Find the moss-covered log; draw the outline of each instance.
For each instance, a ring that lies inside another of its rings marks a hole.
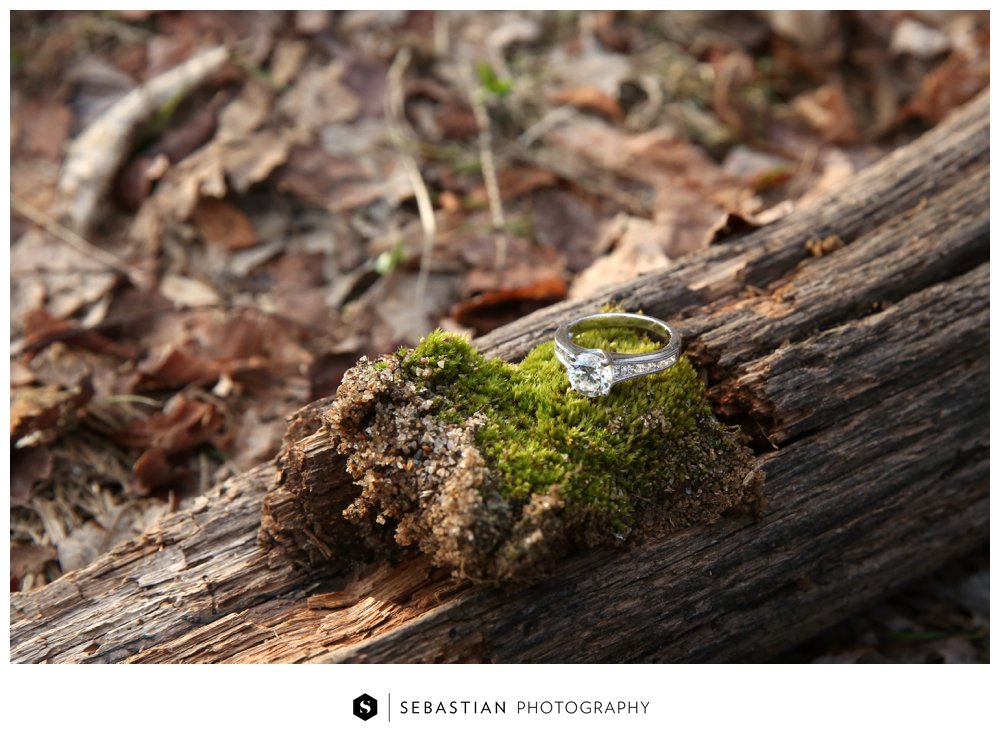
[[[684,357],[670,370],[617,385],[610,394],[595,400],[570,389],[564,367],[556,360],[551,342],[536,346],[519,365],[482,357],[464,338],[436,331],[414,348],[373,361],[364,359],[347,373],[336,397],[323,415],[328,436],[347,459],[347,466],[361,488],[359,497],[333,512],[358,526],[361,536],[385,557],[394,545],[419,549],[458,578],[501,583],[534,580],[545,574],[566,554],[589,547],[632,545],[693,525],[715,523],[725,512],[761,510],[763,485],[752,452],[714,418],[697,373]],[[621,352],[646,352],[659,346],[638,331],[609,329],[583,333],[577,340],[583,346]],[[309,506],[319,513],[344,500],[311,493]],[[337,530],[327,547],[336,547],[340,535],[357,538],[358,532]]]
[[[592,310],[608,298],[674,322],[685,336],[687,355],[707,378],[717,414],[745,427],[766,475],[767,508],[761,521],[735,517],[650,539],[626,551],[603,547],[568,558],[546,580],[514,592],[456,581],[421,553],[401,553],[394,563],[373,562],[352,576],[337,574],[337,558],[354,556],[365,541],[338,534],[355,526],[322,510],[352,502],[355,489],[322,421],[330,403],[302,410],[277,465],[264,466],[213,491],[192,510],[174,515],[148,534],[41,590],[12,596],[12,660],[251,661],[353,661],[738,660],[764,658],[817,632],[838,618],[988,538],[988,346],[989,146],[988,93],[947,122],[826,197],[771,226],[696,255],[666,274],[650,275],[592,301],[554,306],[478,341],[481,352],[516,362],[577,310]],[[256,541],[264,494],[265,521]]]

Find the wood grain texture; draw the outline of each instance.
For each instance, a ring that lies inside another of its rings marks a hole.
[[[412,555],[395,565],[375,564],[349,578],[315,555],[294,562],[282,551],[309,548],[298,538],[258,545],[258,521],[266,495],[276,533],[295,531],[297,494],[278,484],[290,466],[271,463],[230,481],[140,538],[38,591],[11,595],[11,659],[15,661],[566,661],[755,660],[772,655],[988,538],[988,356],[989,132],[988,91],[943,125],[856,177],[850,184],[766,228],[693,256],[665,274],[648,275],[612,292],[615,300],[674,322],[685,335],[687,353],[704,371],[720,413],[750,431],[767,477],[768,509],[760,523],[734,518],[707,529],[692,529],[625,552],[595,551],[569,559],[546,581],[512,594],[455,583]],[[580,303],[554,305],[478,341],[484,353],[516,360],[568,316],[605,302],[607,294]],[[332,463],[314,462],[325,449],[313,443],[307,419],[298,435],[299,470],[331,493],[346,492]],[[809,254],[806,243],[835,234],[844,246],[818,259]]]

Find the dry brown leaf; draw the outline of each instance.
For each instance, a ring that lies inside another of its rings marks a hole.
[[[624,114],[617,100],[594,85],[580,85],[563,89],[551,95],[550,99],[554,104],[570,106],[582,110],[595,112],[616,123],[624,121]]]
[[[37,377],[33,369],[21,360],[17,359],[11,359],[10,364],[10,376],[9,387],[27,386],[35,382]]]
[[[182,122],[170,127],[157,142],[131,159],[118,175],[115,185],[116,196],[126,208],[136,212],[150,194],[158,181],[165,175],[172,165],[178,163],[206,143],[212,136],[218,124],[218,115],[224,101],[222,97],[215,97],[209,104],[198,110]]]
[[[225,164],[226,174],[234,189],[241,194],[245,193],[253,186],[267,179],[277,167],[286,162],[292,143],[287,133],[265,131],[250,135],[245,141],[228,145],[225,150]]]
[[[838,144],[851,144],[859,142],[861,136],[855,115],[849,104],[842,83],[836,82],[805,93],[795,98],[792,103],[793,110],[800,116],[828,142]]]
[[[377,123],[384,118],[384,108],[388,84],[387,77],[390,62],[364,55],[350,55],[345,62],[347,66],[342,79],[345,84],[362,99],[362,110],[359,119]]]
[[[223,158],[217,142],[213,142],[166,173],[156,191],[143,202],[130,231],[132,239],[150,254],[160,248],[164,225],[180,222],[187,219],[203,197],[224,198],[227,191]]]
[[[442,191],[438,198],[441,209],[446,213],[455,215],[459,214],[462,208],[461,202],[457,195],[450,191]]]
[[[295,19],[294,23],[296,31],[302,34],[310,35],[317,34],[324,30],[329,25],[331,12],[328,10],[299,10],[295,12]]]
[[[726,211],[753,212],[757,202],[741,181],[725,173],[699,148],[667,129],[661,128],[631,136],[595,118],[577,118],[573,122],[556,126],[547,137],[547,141],[573,158],[586,160],[598,169],[610,171],[630,182],[622,189],[633,195],[638,192],[637,181],[653,191],[651,207],[656,222],[675,230],[669,251],[673,257],[698,249],[707,232]],[[585,180],[580,187],[587,188]]]
[[[65,389],[72,389],[82,382],[89,380],[93,384],[95,396],[107,396],[126,393],[130,390],[134,379],[132,372],[132,359],[124,359],[112,354],[105,354],[81,349],[70,340],[53,342],[32,357],[29,363],[32,376],[27,382],[13,385],[24,386],[33,384],[59,386]]]
[[[57,560],[58,552],[56,548],[50,545],[28,544],[12,544],[10,550],[10,565],[11,591],[19,590],[21,581],[27,574],[37,574],[42,572],[46,563]]]
[[[774,45],[775,56],[790,67],[804,71],[811,76],[818,77],[839,63],[844,56],[845,48],[838,12],[827,10],[775,10],[760,12],[768,21],[778,38]],[[781,42],[791,42],[790,46]]]
[[[892,38],[890,44],[890,50],[895,53],[909,55],[922,60],[930,60],[950,50],[951,43],[947,35],[938,29],[933,28],[911,18],[903,18],[893,31]]]
[[[396,273],[381,276],[351,304],[345,310],[345,322],[351,331],[365,332],[370,351],[379,353],[392,351],[400,345],[412,345],[434,328],[436,313],[442,310],[456,298],[456,282],[445,275],[430,275],[420,303],[416,303],[417,274]]]
[[[258,243],[258,237],[250,218],[228,201],[210,198],[206,198],[199,203],[192,216],[193,221],[206,242],[232,250],[237,250],[252,247]]]
[[[181,387],[192,384],[209,385],[224,375],[233,378],[249,372],[268,371],[276,374],[303,369],[312,362],[312,354],[299,342],[306,337],[292,324],[259,313],[249,314],[219,310],[204,309],[185,312],[182,317],[164,317],[147,338],[150,354],[138,367],[139,383],[143,388]]]
[[[498,176],[498,185],[501,197],[506,201],[511,201],[543,188],[554,186],[558,182],[558,178],[554,173],[539,167],[518,165],[504,169]],[[467,201],[476,206],[487,206],[488,200],[486,188],[481,185],[468,194]]]
[[[116,285],[117,272],[82,254],[76,248],[37,229],[29,229],[11,247],[11,323],[13,331],[18,332],[23,326],[29,312],[45,307],[56,318],[68,318],[87,306],[103,298]]]
[[[554,186],[558,182],[558,178],[554,173],[541,168],[529,166],[515,166],[503,170],[498,177],[498,181],[501,197],[506,200],[513,200],[542,188]]]
[[[815,158],[812,171],[808,174],[797,174],[793,179],[792,185],[802,188],[801,195],[797,194],[797,201],[805,201],[841,185],[853,175],[879,159],[885,152],[882,148],[869,146],[861,148],[843,149],[839,147],[831,146],[821,149]]]
[[[567,46],[556,46],[545,58],[545,74],[566,89],[581,86],[592,86],[612,97],[616,96],[622,84],[632,73],[632,67],[629,56],[605,51],[593,40],[585,40],[578,50]]]
[[[59,171],[59,165],[44,157],[12,156],[10,167],[10,192],[12,197],[16,197],[17,202],[46,215],[51,215],[51,209],[55,202]],[[21,236],[23,231],[18,229],[18,225],[25,226],[15,213],[12,218],[10,241],[15,243]]]
[[[31,101],[12,112],[12,130],[20,136],[18,146],[30,154],[34,154],[53,161],[61,160],[72,120],[72,112],[69,107],[59,102]]]
[[[136,461],[132,468],[138,488],[147,492],[169,485],[176,479],[177,472],[170,462],[167,451],[163,447],[154,446],[144,451]]]
[[[567,283],[564,275],[552,273],[550,269],[533,266],[511,266],[500,272],[492,272],[481,269],[472,269],[466,277],[466,288],[472,290],[484,290],[454,305],[449,316],[461,325],[474,328],[478,334],[483,334],[539,308],[564,299],[567,293]]]
[[[34,485],[36,481],[49,477],[53,466],[52,456],[47,447],[39,445],[18,449],[13,449],[11,453],[11,465],[10,500],[11,506],[22,505],[26,503],[30,497]]]
[[[496,244],[490,230],[489,212],[483,211],[465,216],[463,224],[445,228],[439,235],[440,257],[458,260],[469,270],[463,288],[465,295],[503,287],[511,277],[496,273]],[[527,270],[532,268],[544,270],[545,274],[562,273],[564,261],[556,250],[543,245],[537,245],[528,237],[514,234],[508,238],[507,257],[508,272],[511,268],[522,268],[517,274],[527,274]]]
[[[126,208],[132,211],[138,210],[144,200],[149,196],[158,180],[166,173],[170,166],[170,159],[165,154],[141,154],[133,158],[119,174],[115,183],[115,195],[118,201]]]
[[[727,154],[722,166],[724,172],[735,177],[742,183],[749,185],[757,193],[764,192],[787,182],[796,171],[797,165],[788,159],[776,156],[741,144],[734,147]]]
[[[639,39],[639,31],[633,27],[615,23],[616,11],[596,11],[595,16],[595,25],[594,32],[596,37],[607,50],[619,53],[630,53]]]
[[[154,35],[144,46],[142,64],[137,71],[137,80],[157,76],[181,64],[195,53],[199,40],[191,34],[167,34]]]
[[[460,141],[473,138],[478,135],[479,129],[473,110],[463,103],[448,99],[437,108],[435,115],[435,122],[443,139]]]
[[[144,388],[181,387],[192,384],[211,382],[218,378],[224,370],[217,360],[204,358],[190,352],[184,346],[169,346],[154,353],[139,365],[140,383]]]
[[[35,387],[21,387],[13,390],[10,412],[10,433],[12,443],[19,447],[48,442],[67,430],[76,422],[78,410],[89,402],[93,394],[93,388],[87,380],[70,389],[54,385]]]
[[[101,355],[107,355],[121,361],[133,360],[136,355],[136,348],[130,344],[121,344],[106,337],[99,332],[90,329],[75,322],[53,316],[43,309],[37,309],[28,313],[25,317],[24,339],[21,350],[26,353],[38,352],[57,342],[61,342],[68,347]]]
[[[837,23],[834,11],[824,10],[774,10],[762,12],[770,23],[774,32],[794,42],[804,48],[811,49],[822,47],[836,31]]]
[[[711,228],[706,241],[706,245],[719,243],[750,232],[760,227],[764,224],[741,214],[733,213],[727,213],[717,225]]]
[[[126,21],[138,23],[144,22],[159,11],[145,9],[143,10],[123,10],[114,11],[119,17]]]
[[[265,419],[260,419],[252,412],[247,412],[243,419],[243,428],[237,436],[229,451],[229,464],[241,470],[248,470],[261,463],[272,460],[282,445],[282,440],[286,427],[284,416],[269,416]],[[333,395],[339,385],[339,379],[332,390],[319,396]]]
[[[218,446],[225,445],[225,417],[215,404],[187,397],[182,394],[176,394],[167,401],[162,410],[145,419],[133,422],[111,435],[113,441],[123,447],[145,449],[156,447],[169,455],[189,450],[203,443],[212,443]]]
[[[258,313],[251,315],[247,313],[220,317],[217,324],[203,340],[204,346],[219,357],[226,357],[238,362],[247,362],[248,368],[256,357],[264,358],[271,368],[301,371],[313,361],[313,355],[302,343],[308,340],[308,330],[295,326],[291,321]]]
[[[325,207],[337,213],[359,208],[380,200],[393,207],[413,196],[413,184],[403,167],[398,153],[388,137],[384,122],[366,120],[354,123],[328,125],[322,129],[319,145],[313,142],[305,143],[293,150],[287,163],[276,174],[278,189],[290,192],[308,202]]]
[[[207,142],[214,134],[218,126],[220,113],[226,101],[225,97],[217,95],[205,105],[175,125],[171,125],[158,142],[152,148],[151,152],[165,155],[171,163],[178,163]]]
[[[662,232],[660,237],[667,255],[676,258],[701,248],[708,232],[729,211],[751,213],[757,208],[758,201],[741,181],[725,173],[698,147],[666,130],[658,129],[626,138],[620,173],[654,188],[653,222]]]
[[[599,250],[594,242],[598,232],[598,217],[593,206],[570,192],[551,189],[538,192],[532,197],[531,206],[532,225],[535,237],[539,243],[556,249],[565,261],[566,268],[573,274],[589,267]]]
[[[369,173],[355,160],[345,156],[332,155],[314,144],[294,148],[286,163],[278,172],[276,176],[278,188],[316,205],[323,205],[335,188],[346,183],[359,183],[368,182]]]
[[[215,305],[221,302],[221,297],[215,289],[206,283],[193,277],[175,274],[165,274],[160,282],[159,293],[176,306],[180,308]]]
[[[192,38],[199,44],[206,38],[220,40],[239,59],[253,67],[262,66],[271,51],[275,35],[286,27],[288,11],[278,10],[235,11],[200,9],[193,12],[164,12],[158,16],[156,26],[158,32],[157,37],[175,38],[181,41]]]
[[[306,71],[299,76],[291,89],[282,95],[277,104],[278,113],[290,119],[296,131],[304,138],[309,138],[323,126],[350,121],[359,115],[363,106],[357,95],[342,82],[345,67],[343,63],[333,62],[321,68]]]
[[[265,131],[234,142],[224,142],[217,139],[167,172],[157,189],[143,204],[130,232],[137,243],[151,251],[159,246],[164,225],[187,220],[201,201],[207,198],[224,199],[228,192],[228,182],[238,193],[244,193],[255,184],[267,179],[275,169],[286,160],[291,146],[292,134],[280,131]]]
[[[223,107],[219,115],[216,139],[224,143],[237,142],[245,138],[262,127],[271,113],[274,103],[274,92],[259,81],[250,80],[242,88],[236,98]]]
[[[899,118],[916,117],[932,124],[938,123],[950,112],[989,86],[989,57],[971,58],[964,52],[956,51],[924,77],[919,91],[901,110]]]
[[[187,220],[204,198],[220,199],[226,198],[230,185],[239,193],[244,193],[254,185],[268,178],[274,170],[284,162],[300,133],[283,125],[259,130],[272,111],[272,95],[261,85],[251,82],[245,86],[238,97],[221,111],[214,139],[167,171],[151,196],[143,202],[129,233],[137,245],[150,252],[159,248],[165,226]]]
[[[296,78],[306,58],[309,48],[307,44],[300,40],[283,39],[278,42],[273,53],[270,68],[270,78],[277,87],[285,87]]]
[[[611,252],[599,258],[589,267],[579,274],[573,282],[569,292],[569,299],[579,299],[587,297],[604,288],[619,285],[643,274],[668,268],[673,265],[668,251],[674,240],[674,229],[668,225],[633,217],[619,217],[608,230],[606,237],[613,240],[614,246]]]
[[[546,140],[557,148],[568,152],[600,168],[618,172],[626,170],[633,162],[638,137],[627,134],[599,119],[591,117],[580,117],[570,122],[557,125],[546,135]]]
[[[372,179],[357,183],[349,183],[338,185],[331,193],[326,204],[329,209],[335,212],[345,212],[359,209],[378,201],[384,201],[393,208],[413,195],[413,184],[396,162],[392,165],[384,183]]]

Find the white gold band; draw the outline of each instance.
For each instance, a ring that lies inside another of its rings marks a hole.
[[[599,313],[580,317],[560,326],[555,335],[555,356],[566,366],[571,386],[586,396],[600,396],[608,394],[615,383],[668,369],[677,363],[681,348],[681,337],[673,327],[658,319],[640,314],[620,313]],[[666,346],[652,352],[644,353],[622,353],[582,347],[573,341],[573,336],[586,330],[627,327],[649,332],[666,341]]]

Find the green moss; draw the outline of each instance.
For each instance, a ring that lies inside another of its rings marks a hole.
[[[617,384],[606,398],[588,398],[570,389],[564,366],[556,360],[551,341],[535,347],[519,365],[481,357],[466,339],[435,330],[401,360],[404,374],[438,399],[437,409],[447,422],[460,423],[477,413],[484,417],[475,444],[490,466],[497,492],[517,506],[527,503],[533,493],[543,494],[555,490],[565,500],[567,513],[583,513],[616,534],[626,534],[634,521],[635,504],[667,494],[690,495],[701,479],[717,470],[717,461],[734,442],[733,435],[714,420],[699,377],[685,358],[666,372]],[[628,352],[648,351],[660,346],[638,331],[609,329],[582,334],[577,341],[588,347]]]

